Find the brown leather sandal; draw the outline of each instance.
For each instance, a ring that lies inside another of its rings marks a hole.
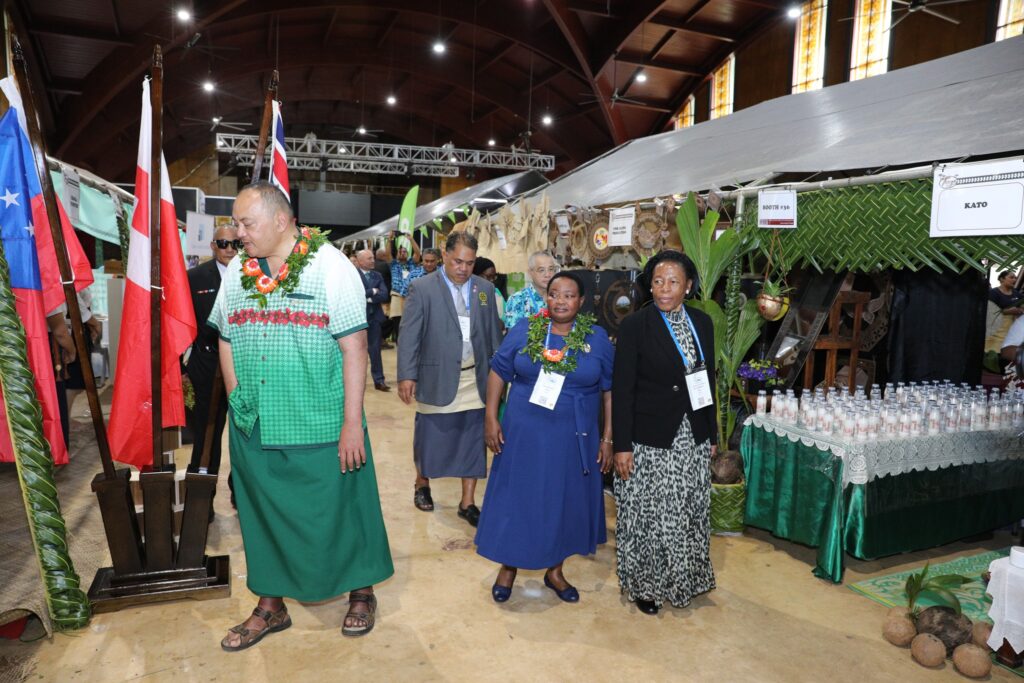
[[[231,652],[243,650],[255,645],[268,634],[285,630],[291,626],[292,622],[285,606],[275,612],[271,612],[258,606],[253,610],[252,614],[266,623],[265,627],[261,629],[251,629],[244,626],[244,622],[229,629],[229,633],[237,633],[240,637],[239,644],[234,646],[227,644],[229,636],[222,639],[221,646],[223,650]]]
[[[358,626],[343,626],[341,631],[344,636],[353,637],[358,637],[366,635],[374,628],[375,622],[375,614],[377,607],[377,601],[374,593],[357,592],[353,591],[349,597],[349,605],[358,602],[364,602],[368,607],[370,611],[354,611],[350,609],[344,618],[352,618],[362,621],[364,625]]]

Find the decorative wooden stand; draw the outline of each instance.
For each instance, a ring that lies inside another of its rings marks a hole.
[[[825,384],[830,387],[834,385],[837,372],[838,356],[840,351],[849,351],[850,357],[849,364],[850,370],[849,393],[854,395],[856,387],[856,372],[860,343],[861,321],[864,307],[870,300],[871,296],[869,292],[848,290],[839,292],[829,312],[828,321],[828,332],[819,335],[806,359],[804,369],[804,389],[812,389],[814,385],[814,365],[815,351],[824,350],[826,354],[825,367]],[[840,335],[842,306],[850,304],[854,305],[853,326],[852,333],[849,337]]]

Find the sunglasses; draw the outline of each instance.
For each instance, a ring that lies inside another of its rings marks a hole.
[[[226,249],[230,247],[237,251],[242,249],[243,243],[239,240],[230,240],[218,239],[214,241],[215,245],[220,249]]]

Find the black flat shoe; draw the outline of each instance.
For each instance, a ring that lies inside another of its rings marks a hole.
[[[571,603],[575,603],[579,602],[580,598],[579,594],[576,588],[568,583],[566,588],[559,590],[550,579],[548,573],[545,573],[544,578],[544,585],[553,591],[561,601]]]
[[[635,603],[639,611],[645,614],[652,615],[657,615],[659,611],[659,607],[652,601],[636,599]]]
[[[422,511],[434,511],[434,505],[429,486],[423,486],[415,489],[414,500],[414,504],[416,508]]]
[[[504,603],[510,598],[517,572],[517,570],[512,573],[512,583],[508,586],[502,586],[496,582],[492,585],[491,594],[493,600],[498,603]]]
[[[468,507],[463,508],[460,503],[458,510],[458,516],[466,520],[472,527],[477,527],[480,516],[480,509],[474,504],[469,505]]]

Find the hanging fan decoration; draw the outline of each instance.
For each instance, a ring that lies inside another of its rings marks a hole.
[[[632,247],[641,256],[648,258],[664,248],[665,239],[667,232],[665,223],[660,214],[654,211],[645,211],[637,214],[632,236]]]
[[[587,248],[595,259],[606,259],[612,254],[613,250],[610,244],[609,223],[607,215],[602,213],[594,218],[589,227],[588,232]]]

